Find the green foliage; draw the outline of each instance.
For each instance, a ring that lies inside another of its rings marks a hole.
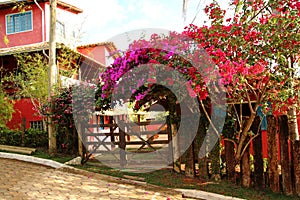
[[[2,89],[2,85],[0,82],[0,129],[6,127],[6,123],[11,120],[13,112],[14,112],[13,103],[13,102],[5,93]]]
[[[48,145],[48,133],[44,131],[36,129],[29,129],[25,131],[25,133],[24,142],[23,142],[26,147],[34,147],[32,148],[41,147],[45,147],[45,149]]]
[[[29,129],[25,131],[24,135],[24,139],[22,142],[22,131],[18,130],[12,130],[5,128],[0,130],[0,144],[7,145],[17,146],[21,146],[23,145],[26,147],[30,147],[34,148],[39,147],[45,147],[45,149],[48,145],[48,134],[44,131],[39,130],[35,129]]]
[[[7,46],[9,44],[9,40],[7,36],[5,35],[3,39],[4,42]]]
[[[190,179],[186,178],[183,174],[179,174],[175,173],[170,169],[162,169],[147,173],[134,173],[126,172],[115,169],[96,163],[88,162],[86,165],[77,167],[89,171],[121,178],[127,178],[123,175],[139,178],[144,178],[146,183],[163,187],[170,188],[174,188],[193,189],[211,192],[223,195],[231,196],[245,199],[249,199],[280,200],[295,200],[300,198],[287,196],[283,194],[277,193],[273,193],[268,190],[257,190],[250,188],[245,188],[236,185],[230,182],[224,181],[216,182],[218,183],[208,182],[204,183],[199,180],[195,179]]]
[[[67,88],[61,88],[57,89],[57,94],[52,97],[51,100],[44,104],[42,111],[43,115],[50,117],[52,117],[52,121],[55,125],[56,129],[56,135],[57,141],[58,153],[74,153],[77,151],[78,139],[78,134],[76,130],[75,123],[75,119],[78,125],[79,122],[83,122],[89,119],[89,115],[91,111],[94,107],[95,97],[95,90],[94,86],[87,84],[82,84],[79,86],[75,86]],[[53,113],[50,113],[50,109],[51,103],[54,103],[53,109]]]
[[[26,97],[31,99],[36,111],[41,111],[43,105],[47,103],[48,97],[48,59],[44,54],[40,53],[28,53],[19,53],[14,55],[17,61],[18,68],[5,77],[3,77],[4,81],[12,82],[14,84],[10,84],[11,89],[15,92],[14,94],[14,98],[21,98]],[[59,74],[67,77],[71,77],[75,72],[78,68],[78,65],[73,62],[75,59],[75,61],[79,58],[79,54],[76,53],[67,48],[68,47],[60,46],[58,51],[57,60],[60,66]],[[57,83],[60,84],[60,82]]]
[[[5,128],[0,130],[0,144],[6,145],[19,146],[22,144],[22,132],[20,131],[16,131]]]
[[[61,45],[58,47],[57,54],[57,60],[59,64],[60,69],[59,70],[59,75],[67,77],[70,77],[75,74],[78,70],[79,66],[77,63],[78,60],[80,56],[81,55],[76,52],[65,46]]]
[[[40,110],[42,104],[47,101],[48,91],[48,70],[47,59],[42,54],[36,53],[32,54],[26,53],[20,53],[14,55],[17,60],[18,68],[3,78],[2,80],[13,83],[8,85],[8,89],[12,89],[14,91],[14,95],[13,95],[16,99],[25,97],[31,99],[34,105],[36,110]]]
[[[26,5],[26,2],[19,1],[15,0],[15,6],[11,9],[14,11],[21,12],[25,12],[27,10],[32,8],[30,5]]]

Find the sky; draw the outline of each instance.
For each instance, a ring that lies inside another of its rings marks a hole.
[[[192,22],[196,14],[198,15],[193,24],[200,25],[206,20],[203,10],[205,6],[211,2],[211,0],[188,0],[188,4],[186,21],[184,22],[182,11],[182,0],[62,0],[80,8],[84,11],[81,15],[83,19],[82,26],[82,36],[81,43],[84,44],[102,42],[111,40],[111,38],[123,33],[138,29],[152,29],[156,28],[180,32],[183,31],[184,27]],[[221,7],[226,7],[224,1],[220,1]]]
[[[185,26],[193,22],[195,25],[203,25],[207,19],[203,10],[206,5],[210,4],[213,0],[186,0],[188,3],[186,19],[184,22],[182,8],[183,0],[60,0],[73,5],[82,9],[81,19],[79,23],[81,24],[80,32],[81,40],[80,44],[88,44],[109,41],[115,42],[116,38],[120,40],[128,40],[127,43],[133,40],[141,37],[144,32],[138,32],[128,36],[127,32],[132,34],[132,30],[140,30],[147,29],[148,33],[150,29],[159,29],[157,33],[165,33],[169,31],[183,32]],[[229,0],[217,0],[220,4],[222,8],[226,9]],[[118,46],[119,50],[124,48]],[[122,37],[118,35],[122,33]],[[0,0],[0,1],[8,1],[6,0]]]

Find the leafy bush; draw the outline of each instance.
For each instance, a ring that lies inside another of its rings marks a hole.
[[[22,131],[16,130],[12,130],[5,128],[1,129],[0,130],[0,144],[5,145],[18,146],[22,146],[35,148],[40,147],[47,147],[48,143],[48,136],[47,132],[35,129],[30,129],[26,130],[24,135],[24,139],[22,142]]]
[[[22,132],[20,131],[11,130],[6,128],[4,128],[0,130],[0,144],[5,145],[20,146],[22,143]]]
[[[25,131],[24,144],[27,147],[35,147],[33,148],[40,147],[48,147],[48,133],[42,130],[34,129],[29,129]]]
[[[46,117],[52,117],[52,120],[55,125],[56,129],[57,149],[57,153],[72,154],[76,154],[78,150],[78,134],[76,130],[75,121],[77,121],[77,123],[87,121],[92,108],[95,108],[93,107],[95,96],[95,86],[87,83],[77,86],[73,86],[66,88],[58,88],[57,94],[52,97],[51,101],[44,105],[42,112]],[[51,102],[54,102],[53,114],[51,116],[50,112]]]
[[[11,120],[13,112],[14,112],[13,105],[13,103],[10,99],[8,95],[4,92],[2,88],[2,84],[0,82],[0,129],[6,127],[6,123]]]

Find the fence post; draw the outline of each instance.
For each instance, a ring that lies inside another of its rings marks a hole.
[[[174,164],[173,146],[172,136],[172,132],[171,121],[169,116],[167,116],[167,126],[168,142],[169,154],[168,158],[172,159],[170,160],[172,164],[173,163]]]
[[[119,126],[119,140],[120,156],[120,166],[123,168],[126,164],[127,163],[126,158],[126,144],[125,133]]]
[[[109,124],[112,125],[108,128],[110,128],[110,136],[112,145],[111,146],[112,151],[115,147],[115,140],[114,131],[114,127],[112,126],[113,122],[113,116],[109,116]]]
[[[268,126],[267,130],[268,144],[268,180],[270,187],[270,189],[274,192],[280,192],[279,180],[278,165],[278,144],[276,125],[277,127],[275,116],[271,115],[270,114],[267,118]]]
[[[25,138],[26,124],[26,118],[22,118],[22,129],[21,142],[21,146],[24,146],[25,144]]]
[[[294,141],[293,144],[293,153],[294,169],[295,185],[295,192],[297,196],[300,196],[300,141]]]
[[[289,137],[288,123],[288,119],[286,115],[281,115],[283,116],[279,116],[278,121],[279,119],[279,126],[280,146],[280,153],[282,178],[282,182],[283,190],[286,195],[292,195],[293,193],[292,181],[291,166],[290,156],[288,139]]]
[[[82,124],[80,123],[78,123],[77,131],[78,137],[78,151],[79,155],[83,158],[83,139]]]

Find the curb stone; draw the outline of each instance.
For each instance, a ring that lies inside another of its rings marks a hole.
[[[246,200],[244,199],[234,197],[226,196],[214,193],[197,190],[187,189],[174,189],[182,193],[184,197],[191,198],[201,199],[218,200]]]
[[[58,162],[46,159],[30,156],[19,154],[8,153],[4,152],[0,152],[0,158],[13,159],[21,161],[29,162],[46,166],[51,167],[56,169],[58,168],[65,167],[65,165]]]
[[[161,189],[161,187],[144,182],[140,181],[126,179],[114,177],[102,174],[100,174],[79,169],[51,160],[24,155],[4,152],[0,152],[0,158],[11,159],[38,164],[53,168],[64,172],[83,175],[83,176],[99,178],[103,180],[104,179],[108,181],[119,183],[121,182],[133,185],[136,185],[149,188],[150,187],[153,189]],[[231,200],[244,200],[244,199],[226,196],[222,195],[198,190],[182,189],[165,188],[164,192],[169,193],[181,193],[183,197],[190,198],[199,199],[206,200],[204,199],[211,200],[222,200],[226,199]]]

